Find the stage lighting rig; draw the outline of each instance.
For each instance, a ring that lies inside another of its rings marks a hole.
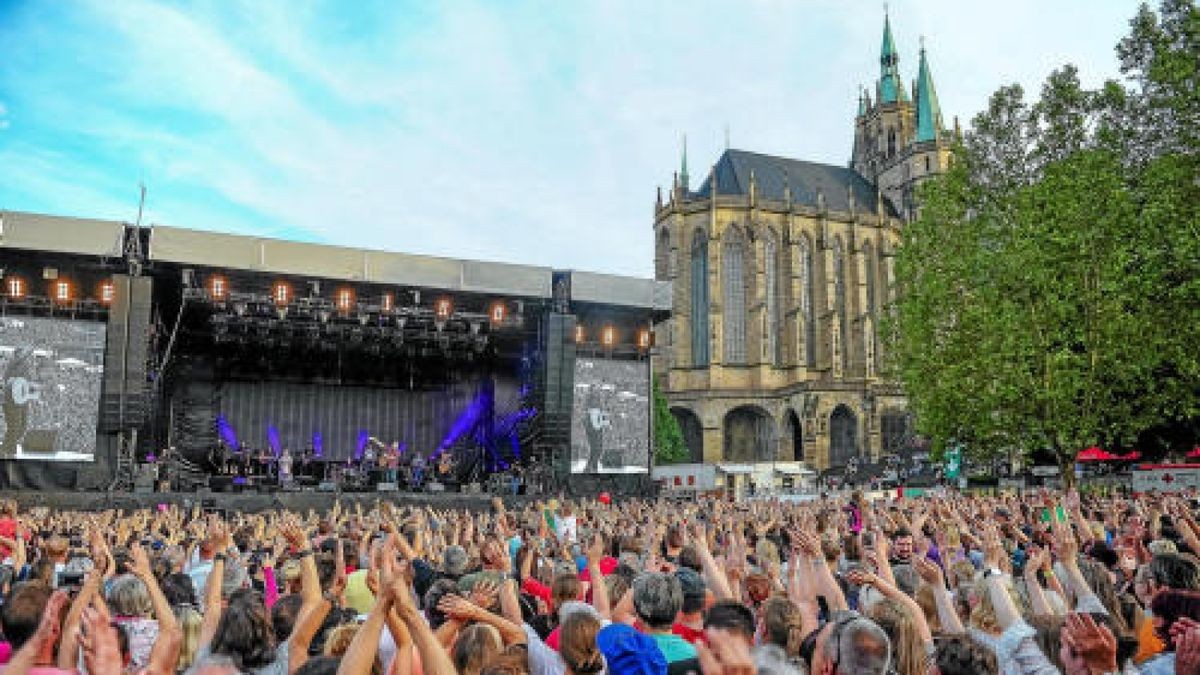
[[[602,344],[606,347],[613,347],[616,341],[616,331],[614,327],[610,325],[604,327],[602,334]]]
[[[24,279],[18,276],[9,276],[6,282],[5,288],[7,297],[11,300],[23,300],[26,294],[26,287]]]
[[[52,283],[53,292],[52,296],[56,304],[64,305],[70,303],[73,299],[73,290],[72,285],[68,279],[58,279]]]
[[[106,280],[101,283],[97,294],[101,304],[105,306],[111,305],[115,296],[115,283],[111,280]]]
[[[210,298],[215,302],[222,303],[227,300],[230,292],[228,281],[222,275],[213,275],[208,280],[208,290]]]

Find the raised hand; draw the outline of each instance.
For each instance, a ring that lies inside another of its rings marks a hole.
[[[944,574],[940,566],[930,560],[923,558],[914,558],[913,565],[921,579],[926,583],[936,588],[946,588],[944,578]]]
[[[1080,655],[1092,672],[1117,672],[1117,640],[1111,631],[1105,626],[1097,624],[1090,615],[1073,613],[1068,615],[1062,630],[1062,638],[1074,652]],[[1193,671],[1177,671],[1181,672],[1195,672]]]
[[[153,573],[149,559],[143,547],[139,544],[133,544],[129,548],[131,567],[133,574],[143,580],[149,579],[153,577]]]

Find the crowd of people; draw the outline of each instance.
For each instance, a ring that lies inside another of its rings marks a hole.
[[[5,504],[0,519],[1,673],[52,673],[478,675],[670,675],[830,674],[915,675],[1200,673],[1200,528],[1196,495],[1080,497],[1077,493],[1029,492],[1004,496],[937,495],[911,499],[867,498],[857,492],[805,504],[754,502],[546,501],[507,508],[499,499],[476,511],[397,506],[389,502],[316,512],[227,513],[172,507],[130,512],[76,512]]]

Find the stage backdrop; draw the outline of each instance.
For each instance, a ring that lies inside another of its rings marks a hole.
[[[406,444],[409,452],[420,451],[426,456],[451,436],[452,429],[469,435],[472,425],[466,417],[481,393],[479,381],[455,383],[436,391],[275,382],[247,382],[233,381],[218,385],[219,411],[242,444],[254,448],[271,448],[272,427],[280,445],[297,453],[314,446],[314,434],[319,434],[324,458],[342,460],[355,456],[362,432],[376,437],[386,444],[396,440]],[[495,382],[495,408],[497,416],[516,407],[518,399],[517,380],[498,377]]]
[[[635,361],[577,356],[575,363],[574,396],[572,420],[572,473],[646,473],[649,469],[650,370],[648,361]]]
[[[0,318],[0,370],[3,374],[3,391],[0,395],[0,459],[24,459],[74,461],[93,461],[95,451],[107,324],[91,321],[11,316]]]

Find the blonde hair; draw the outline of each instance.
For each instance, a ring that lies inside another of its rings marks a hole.
[[[203,619],[202,615],[195,608],[187,607],[176,610],[176,614],[182,635],[177,669],[181,672],[188,669],[194,662],[198,651],[200,640],[200,635]]]
[[[141,579],[131,574],[123,574],[115,579],[108,593],[108,601],[114,613],[119,616],[150,618],[153,613],[153,606],[148,588]]]
[[[871,606],[867,612],[867,616],[878,624],[887,634],[891,642],[893,653],[893,664],[896,672],[900,675],[921,675],[927,671],[923,644],[919,636],[914,618],[906,607],[891,599],[884,599]]]
[[[803,619],[799,608],[787,598],[774,597],[769,599],[763,604],[760,615],[763,625],[764,640],[783,649],[788,658],[794,659],[800,656],[799,649],[805,637],[802,623]]]
[[[342,624],[331,630],[325,641],[323,652],[326,656],[342,657],[347,652],[359,629],[359,624]],[[384,670],[377,655],[372,662],[371,675],[382,675]]]
[[[561,626],[559,642],[559,653],[570,672],[576,675],[589,675],[603,671],[605,663],[597,644],[597,635],[600,629],[600,621],[588,612],[574,612],[565,619]]]
[[[459,675],[478,675],[496,656],[500,655],[503,649],[503,644],[499,632],[492,626],[481,624],[473,624],[460,632],[452,650],[451,655],[456,671]]]

